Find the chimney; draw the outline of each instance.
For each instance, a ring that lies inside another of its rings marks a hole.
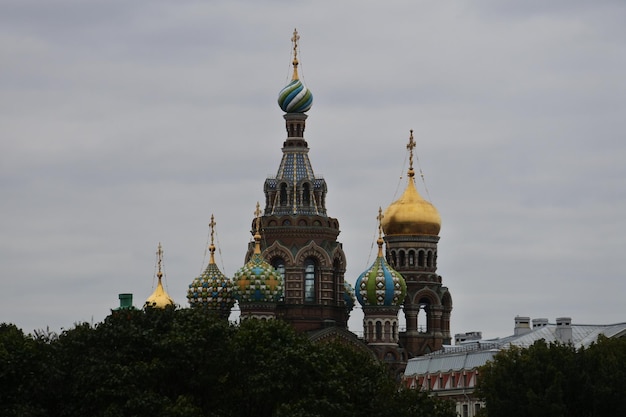
[[[572,343],[572,336],[571,317],[561,317],[556,319],[556,333],[555,331],[556,340],[561,343],[566,344]]]
[[[528,333],[531,331],[530,324],[530,317],[524,317],[516,316],[515,319],[514,335],[516,336],[520,336]]]
[[[546,327],[548,324],[548,319],[546,318],[537,318],[532,320],[532,324],[533,330],[539,328]]]
[[[120,305],[119,309],[132,309],[133,307],[133,294],[131,293],[123,293],[119,294]]]

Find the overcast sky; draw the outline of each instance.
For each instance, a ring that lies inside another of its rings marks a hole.
[[[571,316],[574,323],[605,324],[626,321],[626,217],[626,3],[622,1],[364,1],[58,1],[4,0],[0,3],[0,322],[12,322],[25,330],[70,328],[78,321],[101,321],[118,303],[118,293],[132,292],[139,307],[154,289],[155,255],[159,241],[163,246],[167,290],[176,302],[187,307],[186,286],[202,271],[211,214],[215,214],[219,268],[230,277],[243,265],[256,201],[264,202],[263,180],[277,171],[286,134],[276,95],[290,78],[291,35],[295,26],[300,34],[300,74],[315,96],[305,133],[315,174],[326,178],[328,215],[338,218],[348,263],[346,278],[351,284],[374,261],[377,207],[386,208],[405,187],[406,147],[410,128],[415,131],[417,157],[426,181],[417,187],[438,209],[442,218],[437,268],[453,298],[451,332],[482,331],[485,337],[509,336],[516,315],[550,318]],[[349,327],[361,331],[362,313],[355,310]]]

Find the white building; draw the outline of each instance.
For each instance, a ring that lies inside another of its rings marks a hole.
[[[626,337],[626,323],[599,325],[572,324],[570,317],[557,318],[554,324],[543,318],[533,319],[517,316],[515,320],[514,334],[508,337],[485,340],[480,339],[481,332],[473,332],[455,335],[456,346],[444,346],[441,350],[428,355],[418,357],[408,360],[403,379],[407,387],[428,391],[437,396],[456,401],[457,414],[462,417],[474,417],[485,404],[472,396],[479,376],[479,369],[495,356],[499,350],[512,346],[529,347],[535,342],[542,339],[549,343],[553,342],[570,343],[576,348],[587,347],[597,340],[600,333],[609,338]]]

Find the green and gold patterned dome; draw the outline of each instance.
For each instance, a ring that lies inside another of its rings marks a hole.
[[[283,297],[283,280],[281,275],[273,266],[263,259],[260,248],[261,235],[259,231],[260,227],[260,213],[259,204],[257,203],[257,222],[256,232],[254,236],[255,246],[253,254],[250,260],[240,269],[236,273],[233,279],[236,300],[240,303],[276,303]]]
[[[211,242],[209,247],[210,255],[209,264],[201,275],[195,278],[189,286],[187,296],[189,303],[192,308],[204,308],[208,310],[217,312],[220,316],[228,318],[230,312],[235,303],[233,288],[233,282],[221,272],[215,262],[214,228],[216,224],[212,214],[210,223],[211,231]]]

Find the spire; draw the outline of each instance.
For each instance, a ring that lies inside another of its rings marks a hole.
[[[298,49],[298,42],[300,38],[296,28],[294,28],[293,36],[292,36],[291,40],[293,44],[293,59],[292,63],[293,67],[293,71],[292,82],[293,80],[297,80],[299,79],[298,74],[298,70],[297,72],[299,62],[298,61],[297,57]]]

